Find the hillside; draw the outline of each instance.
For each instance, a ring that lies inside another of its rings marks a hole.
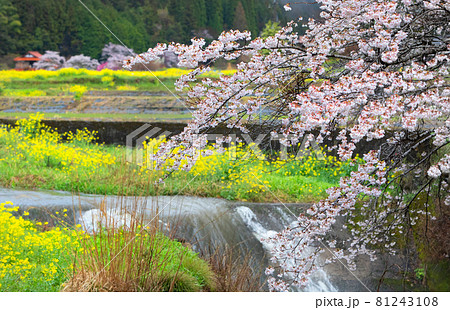
[[[273,0],[97,0],[84,0],[83,3],[129,47],[140,53],[159,42],[179,42],[186,43],[194,36],[200,36],[212,39],[225,29],[250,29],[254,35],[258,35],[268,20],[285,21],[285,13],[280,4]],[[15,53],[20,54],[30,50],[40,51],[51,50],[60,51],[64,57],[82,53],[95,58],[99,58],[104,45],[110,42],[119,43],[112,34],[77,0],[0,0],[0,55]]]

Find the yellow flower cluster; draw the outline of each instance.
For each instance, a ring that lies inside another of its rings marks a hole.
[[[18,282],[52,282],[58,274],[59,262],[62,255],[72,254],[72,250],[80,250],[81,233],[74,231],[70,234],[67,228],[62,230],[58,228],[43,232],[37,230],[35,224],[21,217],[15,217],[13,214],[18,211],[18,207],[9,202],[0,203],[0,284],[13,285]]]
[[[90,131],[86,128],[82,130],[77,129],[76,133],[70,132],[64,133],[63,136],[65,136],[67,142],[70,143],[76,143],[87,144],[95,142],[96,139],[96,135],[99,133],[96,131]]]
[[[192,70],[176,68],[171,68],[163,70],[147,71],[131,71],[121,70],[115,71],[106,69],[101,71],[90,70],[84,69],[65,68],[55,71],[38,70],[34,71],[24,71],[8,70],[0,71],[0,81],[10,82],[13,79],[21,79],[25,80],[30,79],[42,79],[55,78],[67,76],[88,75],[88,76],[97,77],[107,76],[128,78],[129,77],[152,78],[175,79],[192,71]],[[217,78],[222,74],[229,75],[233,74],[236,70],[222,70],[220,71],[213,71],[202,74],[202,77]]]
[[[115,82],[114,84],[114,77],[109,75],[107,76],[105,76],[101,78],[101,82],[105,84],[110,86],[114,86]]]
[[[123,91],[136,91],[137,89],[137,87],[135,86],[125,85],[121,85],[123,86],[118,86],[117,85],[116,90]]]
[[[219,176],[223,184],[223,189],[229,189],[233,188],[238,189],[241,194],[254,193],[264,191],[270,186],[268,181],[263,180],[263,174],[267,172],[269,166],[261,152],[256,150],[253,145],[247,146],[240,144],[227,148],[226,152],[219,153],[213,146],[206,147],[207,156],[198,153],[198,159],[192,168],[189,173],[193,175],[198,175],[207,178],[214,176]],[[143,143],[143,163],[141,167],[141,174],[150,172],[157,173],[153,169],[152,163],[149,159],[150,153],[154,154],[158,151],[159,145],[164,141],[163,137],[158,139],[151,139]],[[167,159],[164,165],[170,167],[173,163],[173,159]],[[187,163],[187,160],[181,160],[181,168]],[[181,148],[175,148],[172,153],[177,154]]]
[[[87,145],[92,142],[95,138],[93,133],[86,130],[79,130],[76,134],[70,133],[67,134],[67,141],[63,144],[63,136],[42,123],[42,114],[30,115],[30,118],[18,120],[15,127],[5,128],[0,128],[0,144],[4,144],[9,151],[9,158],[4,158],[1,160],[12,161],[19,159],[25,163],[30,161],[39,162],[45,165],[67,172],[75,171],[81,168],[88,168],[92,175],[99,167],[115,164],[116,158],[110,154],[104,152],[93,145],[89,148],[78,146],[79,143]]]
[[[74,98],[76,99],[80,99],[87,91],[89,89],[85,86],[81,85],[74,85],[69,87],[69,92],[74,94]]]
[[[266,191],[270,186],[268,181],[263,179],[263,175],[267,172],[270,167],[263,154],[253,144],[246,146],[243,144],[229,146],[224,153],[220,153],[211,147],[212,155],[199,157],[192,169],[191,173],[203,176],[216,175],[214,174],[222,175],[221,179],[224,183],[224,189],[239,188],[239,194],[255,193]]]
[[[199,156],[189,173],[203,177],[207,180],[216,180],[222,184],[222,195],[227,198],[234,199],[246,199],[250,196],[269,190],[272,186],[267,175],[283,178],[287,181],[291,177],[305,177],[305,183],[295,183],[296,187],[290,190],[308,194],[321,194],[324,189],[316,181],[318,177],[325,183],[331,184],[338,181],[341,176],[347,174],[353,168],[349,162],[343,163],[334,156],[326,154],[324,148],[314,150],[308,149],[288,156],[273,158],[266,156],[254,145],[237,144],[228,148],[221,154],[212,146],[207,148],[207,155]],[[143,164],[141,168],[141,175],[150,172],[154,175],[157,173],[148,158],[150,153],[156,154],[162,139],[152,139],[144,144]],[[165,164],[170,166],[173,162],[168,159]],[[172,152],[177,153],[180,149],[176,149]],[[315,182],[314,186],[308,182]],[[354,162],[359,160],[358,156]]]
[[[148,175],[150,174],[154,177],[162,177],[166,172],[165,170],[170,167],[174,165],[174,159],[170,158],[166,159],[160,167],[156,170],[156,162],[152,161],[151,156],[157,153],[159,149],[160,144],[166,141],[165,137],[163,136],[156,139],[149,139],[143,142],[142,157],[142,161],[141,163],[137,157],[137,162],[140,166],[139,175]],[[172,150],[172,154],[178,154],[182,147],[178,147]],[[182,160],[181,163],[180,168],[184,167],[187,163],[187,160]]]
[[[286,159],[278,159],[272,163],[273,167],[281,172],[286,176],[297,175],[315,177],[321,176],[334,177],[340,176],[344,172],[344,168],[349,166],[338,160],[336,156],[328,155],[322,146],[318,149],[314,150],[309,149],[300,151],[298,154],[292,154]],[[356,156],[355,161],[359,160],[358,156]]]

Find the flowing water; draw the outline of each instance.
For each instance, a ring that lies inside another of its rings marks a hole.
[[[28,210],[33,217],[43,220],[53,217],[58,210],[68,209],[69,215],[74,221],[83,224],[86,231],[91,232],[99,227],[114,221],[114,225],[127,226],[134,211],[143,212],[146,223],[153,223],[157,221],[162,229],[176,238],[188,243],[196,251],[204,251],[208,249],[222,248],[226,246],[239,250],[243,253],[250,253],[252,259],[253,269],[263,271],[265,266],[269,264],[271,245],[260,240],[273,235],[294,221],[295,215],[305,210],[308,205],[296,204],[283,205],[279,204],[259,204],[230,202],[222,199],[180,196],[170,197],[165,196],[155,197],[125,197],[86,195],[73,196],[69,193],[61,192],[47,192],[19,191],[0,188],[0,201],[12,201],[23,210]],[[356,279],[337,264],[327,269],[319,269],[312,274],[307,286],[302,291],[311,291],[363,290]],[[109,219],[106,224],[105,218]]]

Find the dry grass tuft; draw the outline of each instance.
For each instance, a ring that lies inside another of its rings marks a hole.
[[[253,262],[250,253],[243,254],[229,247],[225,247],[224,249],[217,249],[206,255],[211,267],[215,274],[216,290],[220,292],[257,292],[262,291],[264,284],[262,281],[263,267],[254,269],[251,267]]]
[[[132,202],[132,206],[122,197],[114,204],[120,207],[114,209],[103,201],[100,209],[96,216],[97,224],[90,235],[83,240],[83,250],[76,259],[73,277],[63,285],[62,291],[93,292],[133,292],[148,291],[152,292],[167,291],[198,291],[214,289],[214,275],[207,262],[199,258],[197,254],[177,241],[162,234],[159,225],[157,209],[153,209],[151,214],[144,215],[145,206],[137,200]]]

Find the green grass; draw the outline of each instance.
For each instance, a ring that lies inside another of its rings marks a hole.
[[[77,85],[82,85],[87,87],[89,91],[94,90],[116,90],[117,87],[124,86],[132,86],[133,90],[139,91],[162,92],[166,93],[175,91],[174,83],[177,79],[173,78],[159,78],[159,80],[150,75],[145,77],[138,77],[114,75],[112,81],[102,81],[103,76],[93,76],[86,74],[75,75],[77,76],[66,75],[60,75],[56,77],[37,77],[30,79],[13,78],[2,81],[0,87],[2,91],[0,95],[7,96],[25,96],[29,95],[34,96],[56,96],[69,95],[70,86]]]
[[[282,200],[304,202],[315,202],[326,197],[326,189],[337,185],[337,181],[334,179],[330,179],[314,177],[296,176],[284,176],[274,174],[266,176],[266,178],[269,182],[271,191],[279,198]]]
[[[175,120],[187,120],[191,118],[191,115],[187,113],[165,113],[143,114],[135,114],[117,113],[113,114],[101,113],[82,113],[69,112],[65,113],[46,113],[44,119],[57,120],[103,120],[126,121],[136,121],[159,120],[164,120],[168,119]],[[0,119],[18,119],[27,118],[36,113],[30,112],[0,112]]]
[[[113,85],[104,84],[100,81],[78,80],[66,80],[50,82],[50,81],[39,82],[35,81],[19,81],[3,82],[2,93],[1,95],[14,97],[19,96],[65,96],[70,95],[69,89],[71,85],[82,85],[88,87],[88,91],[116,91],[117,86],[129,86],[128,82],[118,82]],[[150,81],[130,81],[131,85],[136,88],[135,91],[162,92],[166,93],[175,92],[174,84],[175,80],[167,80],[162,82],[152,80]],[[124,92],[129,92],[125,90]]]
[[[194,252],[176,240],[173,240],[159,232],[144,230],[137,226],[135,221],[128,230],[111,228],[99,233],[95,233],[83,243],[85,251],[79,255],[73,278],[64,284],[64,291],[167,291],[190,292],[214,289],[214,274],[206,261],[202,259]]]

